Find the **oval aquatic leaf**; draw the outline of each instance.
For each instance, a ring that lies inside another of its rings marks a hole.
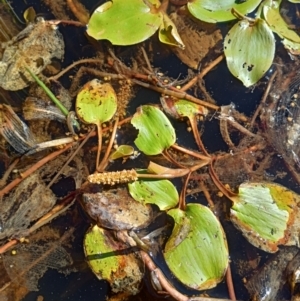
[[[154,181],[136,181],[132,183],[128,184],[130,194],[135,200],[144,204],[150,203],[158,206],[162,210],[166,210],[174,207],[178,204],[179,198],[178,192],[173,184],[168,180],[156,180]]]
[[[172,125],[168,119],[162,111],[156,107],[149,105],[145,105],[138,108],[131,121],[132,125],[139,130],[138,136],[134,142],[139,149],[141,151],[147,155],[155,155],[159,154],[169,147],[175,143],[176,137],[175,131]]]
[[[112,86],[108,83],[102,83],[97,79],[93,79],[93,80],[85,84],[78,94],[76,100],[76,111],[79,118],[84,122],[90,124],[101,124],[111,119],[115,113],[117,108],[117,99],[116,94]]]
[[[231,209],[231,219],[235,226],[240,229],[249,242],[255,246],[267,252],[276,252],[278,249],[278,245],[294,244],[294,239],[291,235],[295,218],[298,211],[297,206],[300,200],[299,196],[281,185],[273,183],[249,183],[242,183],[239,188],[239,192],[238,196],[230,198],[234,203]]]
[[[186,285],[195,289],[208,289],[216,286],[222,280],[228,265],[228,250],[225,235],[221,226],[215,215],[206,207],[199,204],[188,204],[185,211],[178,209],[172,209],[167,213],[175,219],[175,225],[172,234],[167,243],[164,252],[165,259],[170,269],[177,278]]]
[[[207,0],[194,0],[188,2],[187,7],[190,13],[196,18],[209,23],[213,23],[227,21],[235,19],[235,16],[231,13],[231,9],[234,8],[240,13],[244,15],[249,13],[253,11],[259,4],[262,0],[257,0],[239,1],[240,3],[236,3],[239,2],[235,0],[213,0],[215,1]]]
[[[88,24],[87,34],[92,37],[98,40],[103,39],[109,40],[112,44],[119,45],[132,45],[144,41],[155,33],[161,24],[163,20],[162,14],[158,8],[160,4],[157,0],[153,1],[149,0],[149,7],[144,0],[129,0],[125,1],[121,0],[116,0],[109,2],[107,2],[97,8],[92,15]]]
[[[159,40],[163,43],[174,46],[177,46],[184,50],[185,46],[177,30],[176,26],[172,20],[165,14],[163,14],[163,22],[160,27],[159,32]]]
[[[136,253],[131,253],[123,254],[119,251],[125,250],[127,246],[115,240],[109,231],[103,229],[95,225],[88,230],[84,238],[84,250],[86,259],[91,269],[98,279],[108,281],[114,293],[123,292],[133,295],[137,294],[140,290],[140,285],[144,273],[140,258],[137,257]]]
[[[275,52],[275,39],[271,30],[263,19],[256,19],[254,23],[244,19],[235,24],[230,30],[226,36],[224,42],[224,52],[226,57],[227,65],[231,73],[237,78],[242,81],[245,86],[248,87],[256,83],[265,73],[270,67],[273,61]]]
[[[264,2],[262,10],[264,18],[272,30],[276,33],[282,38],[284,38],[290,40],[291,42],[300,43],[300,38],[298,34],[290,28],[290,27],[284,20],[281,16],[280,13],[280,5],[281,1],[278,1],[270,0],[265,2]]]

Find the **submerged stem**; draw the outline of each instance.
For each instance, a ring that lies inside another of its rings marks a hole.
[[[98,140],[98,145],[96,161],[96,171],[98,167],[100,162],[100,157],[102,145],[102,126],[100,122],[99,122],[95,125],[97,126]]]

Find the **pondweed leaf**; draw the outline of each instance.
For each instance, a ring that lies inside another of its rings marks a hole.
[[[298,205],[300,201],[300,197],[295,193],[278,184],[272,183],[254,183],[248,182],[240,185],[238,197],[231,197],[233,204],[231,211],[231,219],[235,226],[241,230],[243,234],[249,241],[253,245],[267,252],[275,253],[278,249],[278,245],[299,245],[299,214]]]
[[[98,40],[103,39],[109,40],[112,44],[119,45],[132,45],[146,40],[156,32],[163,21],[163,14],[159,10],[160,2],[157,0],[142,1],[144,0],[115,0],[104,3],[95,10],[90,19],[88,25],[87,34],[92,37]]]
[[[85,84],[78,94],[76,100],[76,111],[79,118],[84,122],[90,124],[101,124],[111,119],[115,113],[117,108],[117,99],[116,94],[112,86],[108,83],[102,83],[97,79],[93,79],[93,80]]]
[[[75,109],[76,107],[77,116],[84,122],[90,124],[94,124],[97,126],[98,136],[98,148],[96,162],[96,170],[100,162],[100,155],[102,144],[102,123],[110,120],[114,115],[117,109],[117,97],[115,92],[112,86],[108,83],[102,83],[97,79],[93,79],[93,80],[85,84],[77,95]]]
[[[235,19],[235,16],[231,13],[231,9],[234,8],[239,12],[244,15],[249,13],[253,11],[259,4],[262,0],[235,1],[237,0],[213,0],[215,1],[207,0],[196,0],[188,2],[187,7],[190,13],[196,18],[209,23],[223,22]]]
[[[172,209],[167,213],[174,218],[175,224],[172,234],[165,247],[164,254],[165,259],[170,269],[177,278],[186,285],[195,289],[208,289],[216,286],[222,280],[228,265],[228,249],[225,235],[220,223],[210,209],[199,204],[188,204],[185,211],[178,209]]]
[[[281,38],[285,38],[291,41],[295,42],[300,43],[300,38],[298,34],[289,27],[289,26],[280,15],[280,5],[281,1],[268,0],[263,2],[263,8],[262,6],[263,15],[268,24],[274,32],[278,34]]]
[[[140,259],[137,257],[136,253],[122,252],[122,250],[126,249],[126,245],[115,240],[110,232],[95,225],[90,228],[85,235],[84,240],[84,250],[86,259],[91,269],[98,279],[108,281],[114,293],[124,292],[130,295],[136,295],[140,290],[140,286],[144,273],[144,269]]]
[[[152,181],[137,181],[128,184],[129,191],[131,195],[135,200],[144,204],[150,203],[158,206],[162,210],[167,210],[173,208],[177,205],[179,200],[179,196],[177,191],[174,185],[168,180],[158,180]]]
[[[176,139],[175,131],[172,125],[168,119],[162,111],[158,108],[154,106],[149,105],[145,105],[138,108],[131,121],[132,125],[139,130],[138,136],[134,142],[140,151],[141,151],[147,155],[157,155],[161,153],[175,143]]]
[[[172,20],[165,14],[163,14],[163,21],[159,29],[159,40],[163,43],[174,46],[177,46],[183,49],[185,48],[185,46],[177,30],[176,26]]]
[[[248,87],[256,83],[265,73],[270,67],[273,61],[275,52],[275,39],[272,31],[264,20],[258,18],[252,22],[246,19],[241,20],[233,26],[225,37],[224,46],[224,52],[226,57],[227,65],[231,73],[237,78],[242,81],[245,86]]]
[[[272,30],[282,38],[288,41],[284,43],[285,47],[293,52],[293,49],[300,48],[300,37],[294,30],[290,29],[290,27],[285,21],[280,14],[280,8],[281,0],[276,1],[272,0],[267,0],[263,2],[262,7],[263,18],[264,18]]]

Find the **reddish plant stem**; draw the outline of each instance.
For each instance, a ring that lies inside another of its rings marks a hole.
[[[186,196],[186,192],[188,184],[191,174],[191,172],[189,172],[186,177],[184,183],[183,187],[180,194],[179,203],[179,209],[184,210],[185,210],[186,206],[186,200],[185,202]]]
[[[36,163],[23,173],[22,174],[20,178],[17,178],[11,182],[6,186],[2,189],[0,191],[0,197],[8,193],[16,186],[27,177],[45,164],[58,156],[66,151],[70,148],[72,147],[73,143],[71,143],[66,146],[66,147],[50,154]]]
[[[0,247],[0,254],[2,254],[6,252],[6,251],[14,246],[18,243],[18,240],[14,239],[12,240],[11,240],[4,245]]]
[[[211,210],[213,211],[214,209],[214,203],[210,195],[210,194],[207,189],[203,182],[203,181],[200,180],[200,187],[205,197],[206,198]]]
[[[162,154],[163,157],[170,162],[181,168],[186,168],[185,166],[175,160],[169,153],[167,149],[163,151]]]
[[[88,12],[82,4],[76,0],[66,0],[68,6],[75,16],[81,23],[86,24],[89,22],[89,17],[90,17]]]
[[[173,144],[171,147],[178,151],[182,152],[186,154],[188,154],[194,157],[202,160],[207,161],[207,165],[211,160],[211,158],[201,154],[184,148],[176,144]]]
[[[7,180],[9,176],[20,160],[20,158],[18,158],[13,161],[13,162],[8,168],[5,172],[1,180],[0,181],[0,187],[2,187],[6,185]]]
[[[44,225],[48,223],[56,217],[67,210],[73,203],[75,199],[76,192],[73,192],[64,198],[61,203],[52,208],[49,212],[42,217],[25,232],[26,236],[30,235],[32,233]],[[19,243],[19,239],[12,239],[0,247],[0,254],[4,253],[14,246]]]
[[[172,96],[178,98],[182,98],[211,109],[213,110],[217,110],[220,108],[219,107],[213,104],[197,98],[191,95],[190,95],[183,91],[179,90],[176,91],[172,90],[173,91],[166,89],[168,88],[163,88],[146,83],[135,79],[131,79],[132,82],[139,85],[144,87],[158,92],[163,94]]]
[[[78,65],[87,63],[90,64],[103,64],[103,60],[102,60],[95,58],[90,58],[88,59],[83,59],[75,62],[70,65],[61,71],[57,74],[53,76],[48,78],[48,80],[51,80],[56,81],[62,76],[73,68],[77,66]],[[103,72],[103,76],[105,77],[106,76],[113,75],[115,74],[111,74]]]
[[[198,127],[196,116],[193,116],[193,118],[190,118],[190,122],[193,133],[196,143],[201,151],[203,152],[205,156],[210,157],[210,156],[207,151],[203,143],[202,142],[199,132]]]
[[[213,165],[214,160],[210,163],[209,168],[209,173],[211,177],[211,178],[218,189],[230,200],[231,200],[231,198],[236,196],[236,194],[229,190],[222,184],[214,170]]]
[[[68,159],[61,168],[52,179],[47,186],[48,188],[51,187],[61,174],[63,171],[73,159],[82,148],[91,136],[93,129],[84,137],[84,138],[80,145],[77,148],[69,157]]]
[[[100,164],[98,165],[97,170],[98,172],[102,172],[105,168],[106,167],[108,158],[113,145],[114,140],[116,135],[117,128],[118,126],[119,118],[117,118],[113,127],[113,129],[111,135],[110,140],[103,158]]]
[[[226,282],[228,290],[229,296],[231,300],[236,301],[236,297],[233,283],[231,271],[230,264],[229,262],[228,267],[226,273]]]

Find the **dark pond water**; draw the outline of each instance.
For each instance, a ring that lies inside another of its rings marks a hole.
[[[36,301],[39,296],[43,296],[45,301],[55,301],[66,300],[70,301],[85,300],[106,300],[109,289],[105,282],[99,282],[84,263],[85,261],[82,248],[82,240],[85,232],[89,226],[89,220],[79,207],[79,226],[75,231],[75,239],[71,246],[73,259],[79,272],[64,275],[54,270],[49,269],[39,281],[39,291],[30,293],[22,300],[27,301]],[[229,104],[233,102],[236,106],[237,110],[249,116],[254,112],[263,94],[270,71],[260,85],[250,89],[244,88],[241,83],[230,74],[224,61],[205,77],[205,84],[208,91],[220,106]],[[66,45],[66,53],[62,67],[67,66],[78,58],[93,56],[93,49],[85,46],[89,43],[84,34],[84,29],[61,26],[60,30],[64,37]],[[223,224],[226,233],[231,233],[227,236],[230,252],[231,261],[246,260],[249,253],[260,256],[265,260],[270,256],[255,248],[244,239],[241,233],[234,228],[230,222],[225,220]],[[203,126],[204,131],[202,136],[203,142],[209,152],[228,151],[227,145],[223,141],[219,129],[219,120],[210,118]],[[180,73],[183,78],[187,73],[187,67],[172,54],[165,58],[156,52],[154,65],[161,68],[161,72],[168,72],[168,76],[176,78]],[[20,19],[24,10],[32,5],[36,12],[48,19],[52,18],[51,10],[41,1],[28,1],[14,0],[10,2],[13,9]],[[129,112],[134,112],[136,107],[151,98],[151,103],[159,103],[159,94],[154,92],[140,89],[137,94],[135,100],[130,104]],[[237,265],[233,264],[232,269],[234,283],[238,300],[248,300],[249,296],[237,271]],[[186,124],[175,124],[178,137],[178,143],[186,147],[195,148],[195,142],[191,136],[186,135]],[[215,297],[228,298],[226,285],[223,281],[217,288],[207,293]],[[68,222],[72,223],[72,218],[69,214],[67,217],[61,217],[54,221],[54,225],[66,231],[69,227]],[[139,296],[132,298],[132,300],[154,300],[159,299],[154,293],[150,293],[145,285],[143,290]],[[278,181],[296,191],[300,190],[289,174],[282,179]],[[57,193],[64,193],[70,183],[64,182],[56,185]],[[95,8],[99,1],[82,1],[91,12]],[[284,53],[282,48],[278,43],[278,53],[283,56],[285,60],[291,60]],[[282,170],[286,171],[282,159],[278,157],[277,162]],[[68,84],[68,79],[64,78],[65,83]]]

